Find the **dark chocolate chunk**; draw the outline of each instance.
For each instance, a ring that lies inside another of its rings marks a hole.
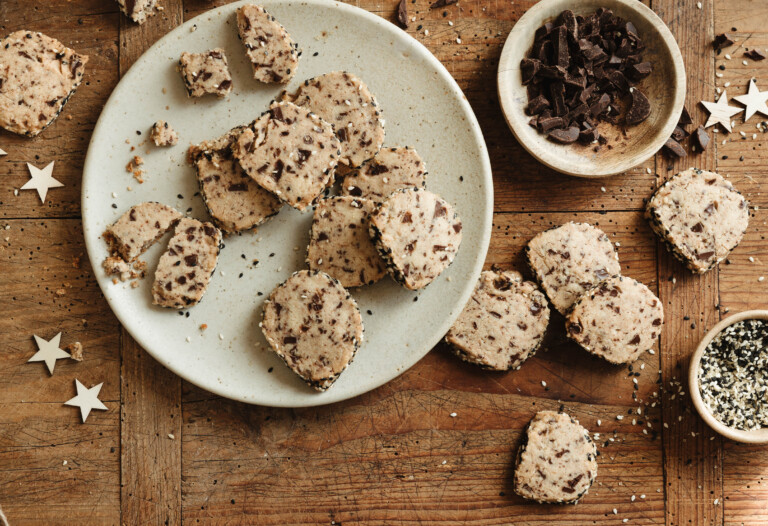
[[[686,107],[684,106],[680,117],[678,122],[678,126],[683,127],[687,126],[693,123],[692,119]]]
[[[539,96],[529,101],[529,102],[526,108],[526,113],[529,115],[537,115],[541,113],[545,109],[550,107],[550,103],[546,97],[540,94]]]
[[[682,142],[688,135],[688,134],[689,133],[679,126],[676,126],[671,136],[674,140],[678,142]]]
[[[526,85],[533,80],[537,73],[538,73],[541,66],[541,61],[537,59],[530,59],[526,58],[521,61],[521,73],[522,81],[523,85]]]
[[[546,118],[539,118],[538,123],[539,130],[544,133],[556,128],[562,128],[565,124],[564,120],[560,117],[550,117]]]
[[[407,0],[400,0],[398,5],[397,18],[398,22],[402,28],[408,28]]]
[[[626,121],[628,125],[635,125],[640,123],[647,119],[650,114],[651,110],[650,100],[637,88],[633,88],[631,92],[631,103],[626,116]]]
[[[666,142],[663,148],[664,153],[671,157],[683,158],[687,155],[683,147],[678,142],[671,138],[666,141]]]
[[[579,141],[583,143],[588,144],[593,142],[599,140],[600,136],[599,132],[598,132],[597,128],[592,127],[588,129],[581,131],[579,135]]]
[[[710,141],[710,138],[706,130],[700,125],[694,133],[694,136],[699,147],[703,152],[707,148]]]
[[[549,139],[562,144],[569,144],[574,142],[579,139],[580,131],[577,126],[572,126],[565,129],[558,129],[551,131],[548,135]]]
[[[763,52],[757,49],[754,49],[744,52],[744,56],[752,60],[756,61],[760,61],[765,59],[767,55]]]
[[[445,7],[454,4],[458,3],[458,0],[436,0],[435,2],[430,5],[430,9],[433,9]]]
[[[651,62],[641,62],[630,66],[627,71],[629,75],[633,80],[637,81],[641,80],[651,74],[653,69]]]
[[[723,33],[716,36],[712,44],[714,49],[718,51],[726,47],[733,45],[735,41],[731,35],[727,33]]]

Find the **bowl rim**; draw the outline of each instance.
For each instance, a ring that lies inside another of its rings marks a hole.
[[[516,45],[523,36],[529,40],[533,35],[523,35],[521,21],[529,19],[543,21],[550,17],[544,16],[552,4],[564,4],[563,9],[567,9],[567,4],[572,4],[572,8],[579,10],[590,6],[591,2],[581,3],[577,0],[541,0],[523,14],[515,24],[507,37],[501,54],[497,71],[497,90],[501,109],[508,126],[519,143],[537,160],[548,167],[565,174],[583,178],[600,178],[625,172],[653,157],[663,146],[677,124],[685,103],[686,85],[686,74],[683,58],[676,40],[663,20],[651,9],[642,3],[635,0],[600,0],[594,4],[609,8],[619,5],[643,18],[659,32],[661,40],[671,56],[672,66],[674,73],[674,97],[672,108],[656,139],[616,163],[612,168],[596,169],[590,164],[588,170],[584,165],[560,158],[556,149],[542,149],[539,142],[529,143],[523,134],[519,132],[527,123],[515,113],[519,110],[519,104],[514,101],[512,82],[509,72],[519,68],[519,62],[529,46],[521,52],[521,46]]]
[[[725,437],[738,442],[756,444],[768,444],[768,427],[757,430],[740,430],[727,426],[716,419],[702,399],[698,383],[698,375],[700,364],[704,351],[717,334],[729,326],[748,319],[759,319],[768,320],[768,310],[757,309],[745,311],[729,316],[712,327],[701,340],[693,354],[690,361],[688,378],[689,384],[689,390],[694,406],[701,417],[713,430]]]

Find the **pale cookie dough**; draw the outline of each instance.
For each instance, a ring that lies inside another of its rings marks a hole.
[[[287,102],[282,102],[272,106],[265,114],[240,133],[232,148],[235,157],[248,175],[264,188],[295,208],[303,210],[313,202],[333,179],[339,156],[339,143],[333,132],[331,125],[306,109]]]
[[[153,124],[150,133],[150,138],[156,146],[172,146],[178,144],[178,135],[172,127],[166,121],[160,120]]]
[[[693,169],[689,169],[674,176],[658,188],[649,201],[646,210],[646,216],[652,228],[665,242],[670,252],[694,272],[703,273],[718,265],[739,244],[747,229],[749,220],[749,206],[747,200],[734,188],[732,184],[717,173]]]
[[[302,270],[295,273],[272,292],[264,306],[261,327],[269,344],[291,369],[309,385],[319,391],[323,391],[330,387],[351,362],[363,338],[363,328],[362,317],[355,301],[335,279],[323,272]]]
[[[82,80],[88,57],[66,47],[62,43],[39,32],[17,31],[0,40],[0,126],[11,132],[32,137],[37,135],[53,122],[60,113],[68,100],[74,93]]]
[[[414,187],[424,188],[426,184],[426,168],[418,153],[413,149],[406,147],[382,148],[370,161],[366,163],[358,170],[346,176],[342,185],[342,194],[369,199],[377,203],[381,202],[394,192],[403,188]]]
[[[219,47],[202,53],[193,53],[183,52],[179,61],[180,70],[188,95],[192,97],[198,97],[208,94],[214,94],[220,97],[228,95],[232,89],[232,80],[224,50]]]
[[[365,84],[353,74],[341,71],[335,71],[305,81],[296,94],[294,102],[298,105],[307,107],[326,121],[332,124],[341,144],[342,162],[356,168],[373,157],[380,150],[385,136],[384,121],[381,117],[381,112],[374,97]]]
[[[407,288],[413,290],[424,288],[442,273],[453,261],[462,239],[462,224],[451,205],[435,194],[420,188],[408,188],[395,192],[371,214],[369,232],[392,277]]]
[[[616,251],[608,236],[602,231],[588,224],[571,222],[538,234],[527,244],[526,251],[528,263],[555,309],[564,314],[583,293],[600,281],[614,275],[620,274],[621,270]]]
[[[121,11],[132,20],[140,25],[144,23],[147,19],[149,17],[161,10],[157,0],[117,0]]]
[[[284,27],[261,6],[250,4],[237,9],[237,21],[239,37],[246,49],[246,53],[252,64],[254,78],[260,82],[269,83],[288,83],[296,73],[299,55],[298,46],[292,39]]]
[[[231,150],[231,145],[244,127],[239,127],[216,139],[191,146],[188,151],[188,160],[196,169],[200,191],[209,213],[217,227],[228,233],[241,232],[258,226],[277,213],[282,206],[282,201],[263,188],[247,175],[233,157]]]
[[[597,476],[597,451],[588,431],[569,415],[552,411],[541,411],[535,415],[527,427],[523,445],[519,449],[514,477],[514,490],[521,497],[543,503],[574,503],[587,493]]]
[[[307,262],[310,270],[322,270],[338,280],[345,287],[356,287],[374,283],[386,275],[386,268],[368,232],[369,226],[368,219],[375,206],[373,202],[348,196],[338,196],[320,200],[315,208],[307,255]]]
[[[154,202],[145,202],[133,206],[127,211],[114,223],[105,230],[103,236],[109,247],[110,254],[118,255],[126,262],[132,261],[145,251],[169,230],[175,226],[182,216],[179,212],[172,208],[163,204]]]
[[[489,369],[502,371],[517,368],[539,348],[547,328],[550,313],[545,296],[534,283],[522,280],[520,274],[512,271],[506,272],[484,271],[469,301],[445,338],[459,357],[466,361]]]
[[[156,270],[152,291],[154,304],[163,307],[180,309],[194,306],[201,300],[206,291],[216,266],[222,237],[221,231],[210,223],[205,223],[189,218],[182,218],[177,225],[173,236],[165,253],[161,256]]]
[[[660,332],[664,317],[661,302],[646,286],[628,277],[614,276],[598,284],[579,299],[566,317],[566,331],[569,337],[578,343],[586,350],[615,364],[632,363],[643,353],[653,347]]]

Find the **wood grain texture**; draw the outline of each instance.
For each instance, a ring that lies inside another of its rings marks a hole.
[[[167,525],[181,523],[181,467],[181,425],[180,418],[181,379],[152,359],[123,328],[121,334],[121,446],[122,450],[121,477],[121,523],[126,524]],[[120,51],[119,67],[121,77],[142,53],[158,39],[182,22],[182,0],[167,0],[162,3],[164,10],[149,19],[142,25],[136,25],[125,17],[120,17]]]

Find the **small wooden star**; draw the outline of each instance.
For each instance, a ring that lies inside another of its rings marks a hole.
[[[732,130],[730,118],[743,111],[743,109],[734,107],[728,105],[728,99],[725,89],[717,102],[701,101],[702,104],[710,114],[708,119],[704,126],[706,128],[719,123],[726,131],[731,132]]]
[[[103,385],[103,382],[89,389],[84,386],[80,381],[76,379],[77,396],[64,403],[64,405],[79,407],[81,411],[82,422],[85,423],[92,409],[99,410],[109,410],[98,398],[99,393]]]
[[[0,156],[4,156],[7,155],[7,152],[6,152],[0,148]]]
[[[751,79],[749,85],[747,94],[734,97],[734,100],[746,106],[744,119],[745,123],[750,117],[756,113],[759,113],[768,116],[768,105],[766,105],[766,101],[768,101],[768,91],[760,92],[756,84],[754,79]]]
[[[52,161],[44,168],[42,170],[28,163],[27,165],[30,172],[31,178],[25,185],[21,187],[21,190],[29,190],[34,189],[38,192],[41,202],[45,203],[45,199],[48,189],[65,186],[63,184],[52,177],[52,173],[54,165],[54,161]]]
[[[61,336],[61,331],[52,340],[48,341],[35,335],[33,335],[39,350],[36,354],[27,361],[29,362],[45,362],[50,374],[52,375],[54,371],[56,360],[60,359],[69,358],[70,354],[59,348]]]

